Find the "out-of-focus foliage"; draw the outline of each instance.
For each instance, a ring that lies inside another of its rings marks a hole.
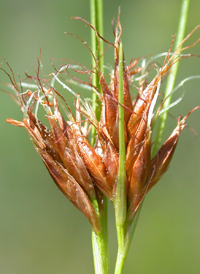
[[[0,273],[8,274],[45,273],[93,273],[92,251],[90,238],[90,227],[82,214],[78,212],[56,188],[38,156],[32,147],[25,130],[6,124],[5,119],[10,117],[21,120],[21,114],[18,108],[8,96],[1,92],[0,108],[1,112],[0,125],[0,188]],[[133,243],[125,265],[124,273],[145,273],[154,274],[161,273],[166,274],[171,273],[184,274],[200,272],[199,254],[200,250],[200,210],[200,171],[199,167],[200,159],[200,114],[198,110],[189,117],[187,123],[198,133],[197,137],[189,127],[184,129],[181,137],[169,171],[152,191],[148,195],[145,201]],[[68,36],[63,32],[75,33],[90,44],[90,30],[83,22],[71,20],[71,16],[79,16],[89,21],[89,2],[80,0],[70,1],[15,1],[11,0],[7,1],[0,0],[0,35],[1,39],[0,56],[6,58],[14,71],[24,78],[24,70],[33,75],[33,67],[37,67],[36,59],[41,49],[45,74],[52,72],[50,57],[71,59],[90,67],[91,57],[86,47],[74,37]],[[168,50],[172,39],[172,35],[176,33],[178,23],[181,1],[113,1],[109,0],[104,2],[105,28],[104,37],[113,43],[111,20],[117,18],[118,6],[121,5],[121,22],[123,30],[122,37],[127,65],[132,58],[158,54]],[[187,83],[177,93],[174,98],[178,97],[183,91],[187,91],[183,100],[176,108],[169,111],[176,117],[181,114],[185,114],[192,108],[199,104],[200,80],[194,80]],[[200,74],[199,66],[200,60],[197,56],[180,61],[177,83],[188,76]],[[200,23],[199,14],[200,5],[199,1],[191,1],[187,30],[187,34]],[[110,216],[110,241],[114,249],[116,240],[114,223]],[[113,51],[110,47],[105,56],[105,64],[113,65]],[[164,137],[168,136],[172,129],[176,124],[175,118],[169,117],[169,126]],[[187,43],[191,45],[200,35],[200,31],[196,32]],[[0,72],[0,81],[9,81],[5,74]],[[200,52],[198,45],[189,51],[196,54]]]

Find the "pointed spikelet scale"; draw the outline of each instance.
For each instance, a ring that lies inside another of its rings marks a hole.
[[[60,164],[56,163],[48,153],[38,148],[36,148],[37,153],[38,152],[46,166],[49,172],[56,184],[66,197],[84,214],[92,225],[96,233],[97,233],[101,230],[100,225],[98,217],[96,212],[92,204],[84,190],[81,187],[78,183]]]
[[[83,159],[86,166],[91,176],[100,190],[110,199],[112,199],[112,183],[110,182],[106,168],[101,156],[96,153],[94,148],[92,147],[87,139],[82,133],[77,125],[73,124],[71,127],[73,131],[73,133],[76,139],[77,144],[79,148],[80,154]]]
[[[51,126],[57,147],[57,149],[63,162],[63,163],[67,170],[83,188],[86,192],[92,201],[95,197],[95,193],[93,184],[92,180],[89,175],[83,160],[75,149],[71,149],[69,145],[71,144],[68,141],[57,123],[54,118],[50,117],[47,117]]]
[[[186,125],[184,123],[185,119],[183,119],[174,130],[170,136],[168,138],[163,145],[158,151],[157,153],[153,158],[151,162],[151,172],[150,170],[151,176],[150,174],[151,180],[148,189],[148,191],[159,181],[168,168],[175,150],[178,142],[181,131],[185,128]]]
[[[116,37],[115,48],[115,66],[114,71],[112,76],[111,74],[111,81],[109,87],[107,85],[103,74],[100,75],[100,83],[103,93],[103,103],[102,101],[103,106],[101,116],[101,122],[103,127],[105,123],[105,127],[111,139],[117,150],[119,150],[119,117],[118,104],[119,106],[118,99],[119,77],[119,54],[118,50],[119,46],[119,37]],[[123,105],[124,109],[124,113],[125,129],[124,127],[125,135],[125,141],[127,145],[127,123],[132,112],[132,103],[127,76],[127,71],[125,65],[125,60],[123,63],[123,99],[124,103]]]

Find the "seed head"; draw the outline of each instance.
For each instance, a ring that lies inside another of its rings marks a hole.
[[[48,79],[39,78],[41,64],[39,60],[38,72],[36,77],[27,75],[35,84],[29,87],[35,87],[34,91],[23,91],[23,83],[17,84],[10,66],[11,76],[6,72],[10,78],[12,88],[15,92],[15,101],[19,104],[23,114],[22,122],[7,118],[8,123],[25,128],[30,136],[37,152],[40,156],[54,181],[67,198],[87,217],[96,232],[100,232],[101,228],[98,215],[102,208],[102,196],[106,195],[113,203],[115,201],[119,164],[119,103],[118,99],[119,91],[119,45],[121,37],[121,25],[118,19],[115,35],[114,51],[115,55],[113,72],[111,74],[110,85],[106,82],[104,74],[98,67],[98,61],[96,67],[89,70],[82,66],[79,71],[77,67],[68,64],[63,66]],[[136,59],[127,67],[123,56],[123,99],[124,119],[125,150],[126,156],[125,166],[126,170],[126,182],[127,218],[132,221],[146,193],[157,183],[168,168],[175,150],[181,132],[185,126],[185,121],[189,114],[179,121],[177,126],[152,159],[152,135],[155,121],[161,110],[163,102],[156,113],[155,108],[157,104],[162,80],[172,66],[185,56],[181,56],[179,47],[174,53],[167,52],[163,65],[159,68],[154,62],[151,68],[156,68],[157,72],[154,78],[149,83],[148,78],[148,70],[138,65],[138,59]],[[69,68],[76,72],[89,75],[89,82],[84,82],[73,77],[81,85],[92,87],[97,93],[101,102],[101,117],[99,122],[88,101],[83,99],[68,86],[60,80],[59,76],[68,74]],[[54,86],[56,81],[78,98],[74,104],[76,112],[76,118],[73,114],[65,99]],[[103,94],[90,83],[91,76],[96,68]],[[38,119],[38,109],[41,105],[46,113],[46,119],[48,126]],[[96,140],[94,148],[90,143],[89,137],[91,126],[96,129]],[[137,95],[135,100],[131,99],[130,85],[136,87]],[[132,76],[138,76],[137,87],[132,80]]]

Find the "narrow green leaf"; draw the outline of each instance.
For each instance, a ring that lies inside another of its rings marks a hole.
[[[178,48],[184,38],[187,21],[188,16],[189,6],[190,0],[183,0],[181,10],[179,23],[178,30],[174,46],[174,50]],[[170,106],[171,100],[171,96],[168,95],[171,94],[171,93],[174,87],[177,74],[178,70],[179,62],[176,62],[172,67],[169,74],[166,87],[165,93],[165,97],[169,96],[169,97],[165,102],[163,106],[163,109],[168,109],[169,104]],[[168,111],[166,110],[160,117],[157,133],[157,135],[155,140],[153,152],[153,156],[154,156],[159,147],[161,142],[168,114]]]

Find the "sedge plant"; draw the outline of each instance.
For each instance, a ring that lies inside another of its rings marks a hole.
[[[31,138],[36,151],[42,159],[50,175],[63,194],[86,216],[92,227],[92,242],[95,274],[108,274],[110,269],[109,262],[107,204],[110,200],[114,208],[118,247],[114,274],[121,274],[137,223],[145,196],[161,178],[168,168],[177,145],[181,131],[185,128],[187,118],[197,107],[193,109],[184,117],[179,117],[177,125],[168,138],[161,144],[162,136],[166,122],[169,108],[176,103],[171,103],[171,96],[174,91],[174,85],[179,61],[192,55],[182,53],[184,50],[197,44],[199,40],[190,46],[184,47],[185,42],[199,26],[194,29],[188,36],[184,37],[189,1],[183,1],[177,37],[173,39],[171,46],[168,52],[149,59],[143,58],[141,62],[139,58],[134,59],[126,66],[122,40],[122,27],[120,21],[120,9],[116,25],[113,24],[114,42],[108,42],[103,37],[103,0],[90,0],[91,14],[91,24],[80,17],[73,18],[81,20],[91,28],[91,48],[87,45],[92,57],[92,66],[89,70],[83,65],[75,63],[62,65],[58,69],[54,67],[54,72],[45,78],[39,76],[42,72],[41,63],[39,58],[37,76],[26,75],[27,81],[17,82],[10,65],[6,62],[10,72],[1,68],[8,76],[11,83],[6,85],[13,90],[9,94],[19,106],[23,114],[22,121],[7,118],[7,122],[13,125],[25,128]],[[114,49],[114,67],[110,74],[110,81],[108,85],[104,72],[104,44]],[[73,83],[90,90],[92,95],[92,103],[86,98],[82,98],[72,87]],[[60,85],[74,96],[74,106],[69,106],[65,96],[60,93],[55,84]],[[166,77],[168,82],[165,95],[160,94],[161,84]],[[83,80],[73,73],[88,75],[88,81]],[[162,65],[158,65],[156,57],[165,56]],[[156,138],[152,139],[156,123],[158,124]],[[134,88],[137,94],[133,99],[130,89]],[[40,107],[46,115],[40,119]],[[151,80],[149,74],[152,70],[156,73]],[[45,116],[48,125],[42,121]]]

